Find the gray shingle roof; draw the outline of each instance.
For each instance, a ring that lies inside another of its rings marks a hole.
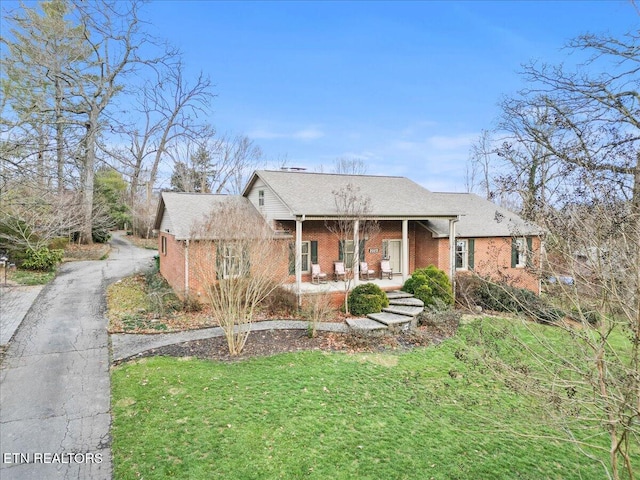
[[[369,197],[372,217],[405,217],[424,218],[432,216],[453,216],[457,214],[455,207],[416,183],[404,177],[359,175],[328,174],[323,173],[261,170],[256,172],[242,194],[247,195],[258,176],[262,179],[289,209],[293,215],[301,215],[322,217],[338,214],[333,192],[341,189],[350,184],[358,187],[362,196]]]
[[[432,195],[438,198],[440,202],[448,203],[461,215],[459,221],[456,225],[456,236],[469,238],[480,237],[498,237],[539,235],[544,233],[540,227],[530,222],[526,221],[516,214],[472,193],[437,193],[433,192]],[[424,223],[433,231],[435,236],[442,237],[448,236],[448,220],[431,219]]]
[[[248,219],[253,219],[247,221],[264,222],[263,218],[247,198],[237,195],[224,195],[174,192],[162,192],[154,228],[160,230],[163,215],[167,215],[170,226],[170,233],[174,235],[177,240],[185,240],[193,237],[194,228],[208,216],[211,212],[224,206],[231,206]]]

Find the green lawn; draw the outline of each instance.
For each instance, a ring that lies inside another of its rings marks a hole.
[[[252,479],[290,478],[387,479],[605,479],[604,467],[565,442],[548,438],[565,435],[541,424],[536,401],[505,386],[488,370],[469,361],[470,347],[478,330],[477,325],[463,327],[460,335],[438,346],[400,354],[350,354],[307,352],[281,355],[230,364],[187,359],[151,358],[113,368],[112,388],[114,479],[156,478],[206,479],[215,478]],[[606,453],[590,451],[606,461]]]

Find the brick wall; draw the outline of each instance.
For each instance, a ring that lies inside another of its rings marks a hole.
[[[185,299],[185,264],[188,255],[188,294],[203,302],[207,302],[205,287],[210,284],[215,282],[217,277],[216,247],[214,242],[210,241],[203,242],[197,241],[189,241],[188,248],[185,241],[176,241],[173,235],[160,232],[160,237],[166,237],[166,253],[162,253],[162,239],[159,237],[160,267],[160,272],[169,283],[180,298]],[[288,240],[282,240],[280,251],[277,247],[267,252],[267,248],[256,247],[249,255],[252,270],[256,272],[262,270],[276,279],[286,278],[288,271]]]
[[[474,243],[474,266],[473,273],[501,282],[505,282],[517,287],[528,289],[538,294],[540,293],[540,284],[536,269],[539,265],[541,239],[535,236],[532,240],[531,268],[525,268],[521,267],[511,268],[512,237],[504,238],[475,238]],[[464,270],[458,270],[456,275],[463,275],[472,273]]]
[[[434,265],[449,274],[450,263],[449,242],[448,238],[441,239],[437,238],[433,238],[432,233],[418,224],[416,238],[417,238],[415,255],[416,259],[416,268],[423,268]]]
[[[521,288],[527,288],[539,294],[539,281],[534,272],[526,268],[511,268],[511,238],[475,238],[474,272],[482,276],[487,276],[499,281],[505,281]],[[434,265],[448,273],[449,269],[449,238],[434,239],[429,231],[414,222],[409,222],[409,245],[410,273],[416,269]],[[185,281],[184,277],[185,255],[184,242],[175,241],[174,235],[159,232],[160,271],[180,297],[184,296]],[[189,246],[189,292],[203,300],[202,280],[215,281],[215,250],[210,243],[191,242]],[[327,229],[324,221],[305,221],[303,225],[303,241],[318,241],[318,261],[322,270],[331,278],[334,270],[333,263],[339,259],[338,237]],[[383,252],[382,245],[383,240],[402,240],[402,225],[400,221],[380,221],[379,231],[365,241],[365,259],[378,276]],[[291,283],[295,281],[295,275],[288,275],[288,254],[281,254],[282,257],[276,267],[280,277]],[[540,238],[533,238],[533,259],[539,258]],[[295,233],[295,222],[282,222],[284,227]],[[311,274],[303,274],[302,282],[311,282]],[[252,266],[261,259],[259,255],[252,255]],[[162,238],[166,238],[166,252],[162,253]],[[293,239],[284,239],[283,244],[291,243]],[[458,271],[457,274],[464,275],[465,271]]]
[[[160,232],[158,238],[158,248],[160,263],[160,272],[177,294],[181,297],[183,296],[185,284],[184,279],[184,243],[175,240],[175,236],[164,232]]]

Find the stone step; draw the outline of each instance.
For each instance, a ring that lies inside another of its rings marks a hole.
[[[410,323],[413,319],[413,317],[386,312],[379,313],[368,314],[367,317],[378,322],[388,326],[393,327],[402,325]]]
[[[411,306],[424,308],[424,302],[419,299],[412,297],[402,297],[404,298],[390,299],[389,301],[390,305],[396,305]]]
[[[351,329],[363,331],[368,331],[383,330],[388,328],[387,325],[381,323],[377,321],[373,320],[369,318],[348,318],[346,321],[347,324]]]
[[[414,295],[408,293],[397,290],[393,290],[385,293],[390,301],[393,299],[408,298],[412,298],[413,296]]]
[[[424,311],[424,309],[422,306],[400,305],[396,305],[394,304],[382,309],[383,311],[400,315],[405,315],[409,317],[415,317]]]

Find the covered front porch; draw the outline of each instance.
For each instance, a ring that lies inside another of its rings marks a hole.
[[[372,282],[387,291],[400,288],[415,269],[433,264],[446,271],[453,277],[455,270],[451,268],[455,263],[455,225],[457,217],[445,217],[449,222],[449,239],[448,248],[440,248],[440,244],[434,240],[427,226],[428,218],[390,218],[372,217],[365,222],[376,222],[376,228],[368,231],[361,228],[365,220],[358,219],[352,220],[352,226],[340,236],[330,229],[333,219],[306,217],[302,216],[294,222],[280,222],[284,228],[295,235],[291,247],[289,261],[291,289],[300,295],[317,292],[345,292],[344,280],[333,281],[336,274],[336,265],[340,264],[351,278],[349,286],[353,288],[363,282]],[[327,281],[319,284],[312,282],[312,269],[314,265]],[[361,277],[360,272],[361,263],[372,272],[370,281]],[[382,277],[383,260],[393,273],[392,278]]]

